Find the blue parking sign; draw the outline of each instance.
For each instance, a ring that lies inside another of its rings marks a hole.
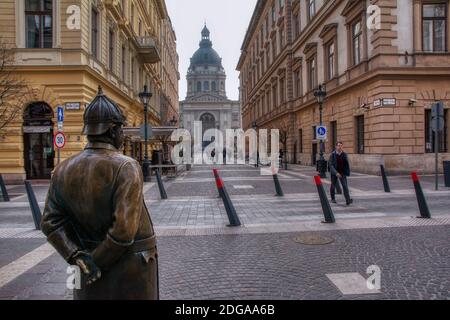
[[[57,110],[58,118],[58,122],[63,122],[64,120],[64,111],[63,107],[59,106],[58,106]]]

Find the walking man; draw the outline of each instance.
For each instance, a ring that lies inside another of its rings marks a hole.
[[[338,141],[335,151],[331,154],[329,162],[330,169],[331,175],[331,188],[330,190],[332,202],[336,204],[336,197],[335,199],[336,189],[336,185],[340,179],[343,189],[343,190],[347,205],[352,205],[353,201],[350,196],[347,179],[350,175],[350,166],[347,154],[343,150],[343,143]]]

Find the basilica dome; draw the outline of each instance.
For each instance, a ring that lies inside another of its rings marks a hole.
[[[191,59],[190,70],[197,66],[213,66],[222,67],[222,60],[219,55],[212,47],[212,43],[210,39],[210,32],[205,25],[201,33],[202,35],[202,39],[199,44],[200,48],[195,52]]]

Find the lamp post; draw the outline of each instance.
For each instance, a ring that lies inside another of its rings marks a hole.
[[[325,100],[327,95],[326,88],[324,84],[318,86],[320,87],[314,92],[314,96],[315,96],[319,104],[320,122],[320,126],[323,126],[323,104]],[[324,158],[324,145],[323,140],[320,140],[320,157],[318,163],[318,171],[321,178],[325,178],[327,177],[326,172],[327,163],[325,159]]]
[[[256,154],[256,161],[255,168],[258,168],[259,166],[259,152],[257,149]],[[254,121],[253,120],[252,127],[256,132],[258,128],[257,122],[255,121]]]
[[[144,133],[144,137],[145,143],[144,150],[145,148],[144,157],[144,161],[142,167],[143,174],[144,178],[144,182],[150,182],[151,180],[151,172],[149,166],[150,168],[151,163],[149,159],[148,150],[148,105],[150,100],[152,96],[152,93],[148,91],[148,88],[146,84],[144,87],[144,91],[138,94],[141,102],[144,106],[144,126],[145,124]]]

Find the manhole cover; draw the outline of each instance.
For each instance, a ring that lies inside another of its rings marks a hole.
[[[330,237],[315,235],[301,235],[303,236],[298,236],[294,238],[294,241],[301,244],[310,245],[326,245],[334,242],[334,239]]]

